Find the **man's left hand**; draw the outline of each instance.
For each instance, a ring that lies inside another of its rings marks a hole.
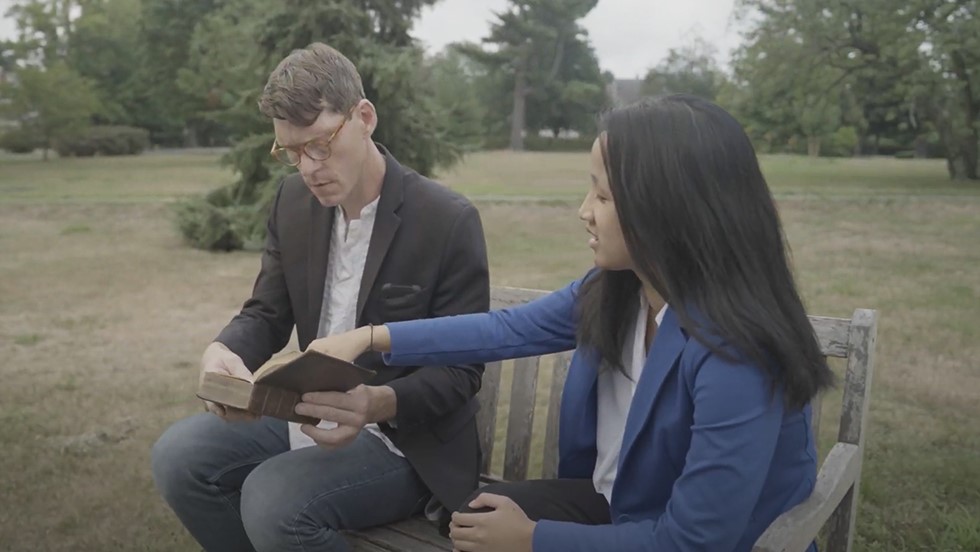
[[[325,429],[306,424],[301,427],[301,431],[313,439],[318,445],[331,449],[343,447],[354,441],[365,425],[393,419],[396,412],[396,398],[392,387],[361,385],[347,392],[316,392],[303,394],[301,403],[296,406],[295,413],[337,423],[337,428]]]
[[[449,528],[454,550],[462,552],[532,552],[533,533],[536,523],[530,520],[522,509],[511,499],[504,496],[487,493],[482,493],[468,505],[471,509],[494,508],[492,512],[474,513],[454,513]]]

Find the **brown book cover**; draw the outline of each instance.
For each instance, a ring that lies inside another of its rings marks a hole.
[[[295,405],[299,403],[303,393],[323,391],[347,391],[370,380],[376,372],[311,349],[304,352],[295,352],[273,358],[255,372],[253,382],[219,373],[207,372],[202,376],[197,393],[199,398],[262,415],[272,416],[293,422],[315,424],[319,423],[318,419],[297,415],[294,411]]]

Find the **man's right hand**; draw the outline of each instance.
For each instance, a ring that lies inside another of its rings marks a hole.
[[[206,349],[202,356],[201,367],[201,378],[205,372],[216,372],[251,381],[253,380],[253,374],[249,371],[240,357],[229,349],[224,344],[217,342],[212,342]],[[258,419],[258,416],[247,411],[208,401],[204,401],[206,410],[218,416],[226,421],[250,421]]]

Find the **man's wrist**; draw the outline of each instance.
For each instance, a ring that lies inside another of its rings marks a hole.
[[[395,418],[397,414],[397,397],[394,389],[386,385],[378,386],[366,386],[368,390],[370,398],[370,405],[369,420],[374,423],[382,422],[386,422]]]

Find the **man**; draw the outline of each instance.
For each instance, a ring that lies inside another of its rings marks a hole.
[[[260,110],[274,121],[273,155],[299,171],[281,181],[269,218],[266,248],[250,300],[204,352],[201,369],[250,378],[253,371],[287,344],[294,326],[302,350],[315,338],[371,324],[482,311],[489,308],[489,287],[485,243],[478,212],[466,199],[400,165],[390,153],[370,139],[379,121],[373,104],[365,98],[357,68],[339,52],[319,42],[287,56],[272,73],[259,101]],[[186,528],[206,550],[348,550],[340,531],[388,523],[424,512],[431,518],[457,508],[478,483],[479,449],[474,417],[483,366],[426,366],[408,370],[385,367],[378,353],[367,353],[357,363],[377,370],[376,379],[347,393],[317,393],[313,398],[320,427],[298,426],[267,417],[251,421],[246,413],[207,403],[209,412],[178,421],[161,436],[152,451],[153,475],[160,492]]]

